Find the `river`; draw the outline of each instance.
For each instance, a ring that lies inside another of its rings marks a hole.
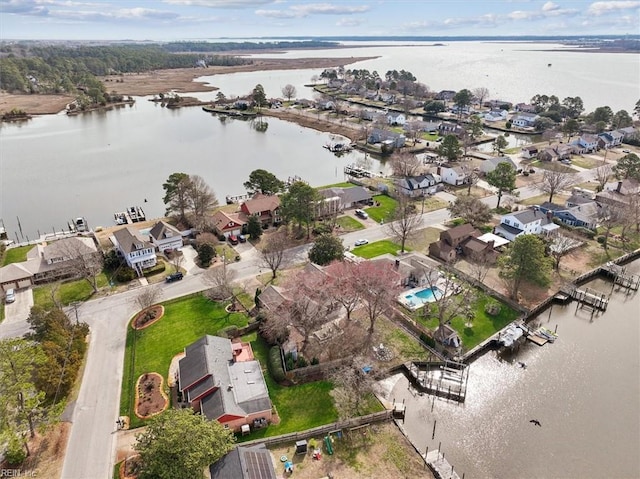
[[[265,133],[253,131],[249,123],[232,120],[223,123],[198,108],[168,110],[139,97],[135,106],[69,117],[63,114],[36,118],[26,123],[0,125],[0,216],[11,239],[33,239],[40,233],[66,228],[67,222],[77,216],[85,216],[92,227],[112,225],[112,213],[133,205],[143,205],[149,217],[161,217],[164,212],[162,184],[171,173],[179,171],[202,175],[222,201],[226,195],[244,193],[242,185],[252,170],[262,167],[285,179],[296,174],[315,186],[343,181],[343,165],[363,160],[357,151],[338,159],[321,147],[329,141],[329,135],[271,118]],[[552,44],[477,42],[455,42],[439,47],[412,42],[413,46],[386,41],[385,46],[361,45],[352,48],[287,52],[282,57],[348,57],[380,55],[377,59],[357,63],[349,67],[375,69],[382,75],[389,69],[408,70],[434,90],[488,87],[492,96],[514,101],[526,101],[535,93],[557,94],[561,100],[565,96],[581,95],[588,110],[607,103],[614,109],[631,109],[640,96],[640,55],[535,51],[558,47]],[[206,78],[229,97],[248,94],[257,83],[262,83],[269,96],[281,96],[281,88],[289,82],[297,87],[299,97],[313,97],[311,90],[303,86],[322,70],[287,70],[219,75]],[[202,99],[214,99],[217,92],[192,94]],[[374,160],[372,171],[385,170]],[[516,145],[520,140],[514,136],[510,138]]]
[[[630,295],[614,290],[606,313],[592,316],[588,310],[576,308],[575,303],[545,312],[536,320],[551,330],[557,329],[559,337],[554,343],[539,347],[527,341],[514,356],[504,358],[495,352],[489,352],[471,364],[466,401],[463,405],[440,399],[435,400],[433,410],[431,396],[412,396],[407,389],[407,379],[401,377],[390,395],[398,401],[406,397],[408,414],[405,427],[420,450],[435,450],[441,443],[441,450],[461,477],[464,472],[466,479],[491,478],[635,479],[640,477],[640,352],[640,292]],[[612,290],[611,283],[598,278],[587,285],[608,295]],[[628,267],[638,275],[640,271],[640,259]],[[540,420],[541,428],[530,423],[531,418]],[[435,438],[431,440],[435,420],[436,424]],[[527,365],[526,370],[517,364],[521,361]]]

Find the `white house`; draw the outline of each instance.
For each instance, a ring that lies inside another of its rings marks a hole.
[[[142,270],[156,265],[157,259],[154,246],[142,237],[139,231],[132,227],[125,227],[115,231],[113,237],[116,248],[126,261],[127,265],[136,271],[138,276],[142,276]]]
[[[535,122],[539,117],[536,113],[530,113],[522,112],[515,116],[512,120],[512,124],[515,126],[525,128],[534,126]]]
[[[463,185],[466,181],[466,175],[461,167],[439,166],[437,170],[438,175],[440,175],[442,179],[442,182],[456,186]]]
[[[530,145],[522,148],[522,152],[521,155],[522,157],[527,159],[536,158],[539,152],[539,150],[537,146]]]
[[[436,193],[437,189],[437,184],[441,182],[441,179],[439,175],[426,174],[418,176],[408,177],[396,180],[395,184],[399,192],[407,196],[414,197],[421,197]]]
[[[505,121],[506,121],[508,114],[509,113],[505,110],[492,110],[484,114],[484,120],[488,122]]]
[[[163,221],[158,221],[151,229],[149,233],[152,242],[159,251],[163,253],[167,250],[179,250],[183,245],[181,232],[171,225]]]
[[[496,227],[494,233],[512,241],[518,236],[525,234],[535,234],[548,233],[558,228],[547,215],[536,208],[533,208],[514,213],[507,214],[502,216],[500,224]]]
[[[387,123],[390,125],[401,125],[399,126],[405,125],[406,121],[406,117],[403,113],[395,112],[388,112],[386,116]]]

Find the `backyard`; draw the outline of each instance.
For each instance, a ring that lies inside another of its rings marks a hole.
[[[400,250],[400,245],[388,240],[381,240],[361,246],[355,247],[351,250],[352,253],[366,259],[370,259],[385,254],[389,253],[396,256]],[[405,247],[405,248],[409,252],[411,248]]]

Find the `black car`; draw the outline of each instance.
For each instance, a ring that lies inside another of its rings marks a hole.
[[[171,274],[166,277],[166,282],[168,283],[180,280],[184,279],[183,278],[183,273],[181,272],[178,272]]]

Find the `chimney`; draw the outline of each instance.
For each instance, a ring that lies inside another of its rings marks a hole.
[[[399,267],[400,262],[397,258],[395,261],[395,268],[398,269]]]
[[[617,187],[616,190],[617,193],[621,193],[622,183],[622,181],[618,181]]]
[[[553,217],[553,213],[550,209],[548,212],[547,210],[547,218],[550,222],[551,221]]]

